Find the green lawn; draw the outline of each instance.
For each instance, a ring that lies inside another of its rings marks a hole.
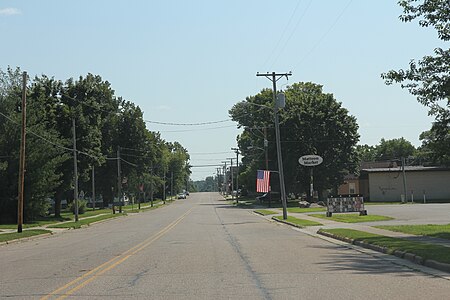
[[[115,213],[117,214],[113,214],[101,215],[95,217],[83,219],[79,219],[79,221],[77,222],[73,222],[75,221],[51,225],[48,226],[48,228],[75,228],[73,229],[79,228],[84,225],[88,225],[92,223],[104,220],[121,216],[123,216],[123,214]]]
[[[401,225],[391,226],[385,225],[375,226],[375,227],[388,230],[410,234],[428,236],[438,238],[446,239],[450,240],[450,224],[442,225],[438,225],[428,224],[426,225]]]
[[[291,216],[288,216],[286,220],[283,220],[283,216],[274,216],[273,219],[275,219],[285,221],[294,224],[299,227],[312,226],[317,226],[324,225],[318,222],[303,219],[299,219]]]
[[[436,245],[409,241],[404,239],[388,237],[380,235],[349,229],[322,229],[318,232],[327,232],[342,237],[344,237],[359,241],[363,241],[367,243],[376,245],[387,248],[390,255],[396,250],[415,254],[420,256],[425,259],[432,259],[444,263],[450,263],[450,252],[447,246]]]
[[[39,235],[49,233],[51,233],[52,232],[48,230],[36,229],[32,229],[28,230],[25,230],[20,233],[15,232],[13,233],[6,233],[0,234],[0,242],[4,242],[8,241],[13,240],[24,238]]]
[[[52,217],[45,217],[41,219],[34,221],[30,223],[23,224],[23,228],[25,229],[30,228],[43,226],[55,223],[72,220],[73,218],[67,217],[58,218]],[[0,229],[15,229],[17,228],[17,224],[0,224]]]
[[[340,222],[349,223],[370,222],[379,221],[392,220],[393,218],[385,216],[375,215],[371,215],[361,216],[358,214],[349,213],[343,214],[338,214],[334,213],[333,212],[332,217],[326,217],[326,215],[321,214],[317,214],[311,215],[318,218],[319,218]]]
[[[259,210],[255,210],[254,212],[265,216],[266,215],[278,214],[279,212],[272,211],[270,210],[261,209]]]
[[[326,211],[326,209],[325,207],[321,207],[305,208],[293,207],[289,207],[291,208],[287,208],[287,211],[291,213],[304,213],[315,212],[319,212]]]

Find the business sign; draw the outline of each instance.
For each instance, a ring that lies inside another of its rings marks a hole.
[[[301,165],[306,166],[315,166],[319,165],[323,162],[323,158],[317,155],[307,155],[300,157],[298,161]]]

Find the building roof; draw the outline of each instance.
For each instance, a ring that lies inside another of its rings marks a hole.
[[[415,166],[405,166],[405,172],[416,172],[420,171],[424,172],[431,171],[450,171],[450,168],[446,167],[435,167]],[[360,171],[369,173],[386,172],[399,172],[403,171],[401,166],[397,167],[387,168],[375,168],[363,169]]]

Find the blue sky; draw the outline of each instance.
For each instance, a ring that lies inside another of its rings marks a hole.
[[[415,23],[401,23],[398,18],[402,11],[395,1],[335,0],[267,0],[113,1],[1,0],[0,5],[0,69],[18,66],[32,76],[44,74],[63,80],[93,73],[110,82],[116,94],[139,105],[144,110],[144,118],[150,121],[176,123],[195,123],[228,120],[228,111],[234,104],[272,85],[265,77],[256,77],[256,72],[293,72],[288,82],[280,79],[278,88],[294,82],[309,81],[324,85],[324,92],[332,93],[359,121],[360,144],[377,145],[381,138],[389,139],[404,137],[416,146],[420,145],[419,134],[430,128],[432,119],[414,97],[397,85],[386,86],[379,75],[391,69],[406,68],[410,60],[432,53],[433,49],[443,45],[433,30],[421,28]],[[230,148],[236,146],[237,125],[231,121],[212,125],[196,126],[174,126],[146,123],[151,131],[159,131],[166,141],[178,141],[191,153],[191,165],[217,164],[234,155]],[[213,174],[217,167],[193,168],[192,179],[197,180]]]

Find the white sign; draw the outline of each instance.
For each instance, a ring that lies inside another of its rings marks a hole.
[[[298,160],[301,165],[306,166],[315,166],[319,165],[323,162],[323,158],[317,155],[307,155],[300,157],[299,160]]]

